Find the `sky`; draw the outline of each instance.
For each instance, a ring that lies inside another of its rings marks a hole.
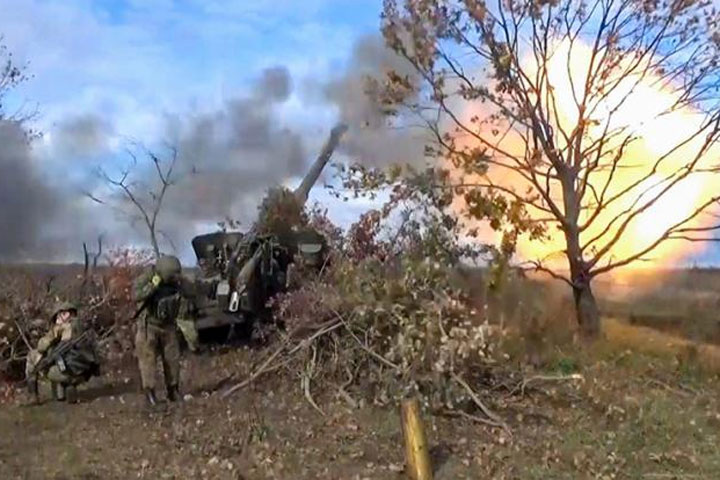
[[[126,216],[89,199],[84,191],[106,201],[110,192],[97,179],[98,166],[115,175],[130,161],[124,149],[138,141],[159,149],[165,141],[180,148],[186,172],[195,167],[206,176],[177,188],[166,215],[160,221],[177,251],[188,261],[190,238],[215,228],[215,223],[227,216],[249,222],[265,189],[278,183],[293,186],[320,149],[330,129],[344,114],[345,80],[356,86],[354,65],[372,63],[362,51],[378,49],[381,0],[262,0],[212,1],[190,0],[0,0],[0,36],[18,63],[27,63],[31,78],[7,98],[6,110],[38,111],[34,124],[43,134],[30,151],[33,178],[21,187],[30,192],[32,185],[51,184],[56,197],[28,200],[39,205],[6,222],[20,224],[33,217],[40,225],[37,229],[19,228],[18,238],[4,249],[7,257],[65,261],[79,258],[82,241],[92,242],[101,233],[108,243],[143,243],[142,227],[129,228]],[[335,221],[345,227],[369,206],[365,203],[338,204],[322,188],[314,190],[311,200],[325,203]],[[329,98],[333,85],[340,97]]]
[[[142,160],[132,171],[131,181],[152,178],[152,165],[145,163],[136,142],[149,146],[165,160],[169,158],[168,144],[178,148],[178,185],[171,190],[159,221],[164,249],[179,254],[185,263],[194,262],[189,242],[195,235],[215,230],[217,222],[229,216],[249,225],[267,188],[279,184],[294,187],[339,119],[352,126],[335,158],[376,163],[422,158],[422,143],[407,132],[387,131],[363,94],[361,77],[378,72],[385,65],[403,68],[383,47],[379,32],[381,0],[0,0],[0,35],[17,62],[26,63],[32,78],[5,98],[5,111],[38,111],[33,123],[44,135],[28,147],[16,131],[0,125],[0,201],[4,206],[0,213],[0,261],[81,261],[83,241],[92,245],[100,234],[108,245],[148,245],[144,229],[123,210],[110,208],[114,197],[95,173],[100,167],[116,178],[130,162],[128,147]],[[322,188],[314,189],[310,198],[328,207],[330,217],[344,228],[375,203],[360,201],[339,203]],[[719,249],[713,246],[689,262],[720,264]],[[99,206],[86,193],[109,203]]]

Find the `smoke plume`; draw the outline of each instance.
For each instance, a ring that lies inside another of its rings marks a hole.
[[[21,124],[13,121],[0,119],[0,205],[0,232],[0,261],[21,261],[31,258],[43,232],[43,226],[49,223],[55,214],[57,202],[53,190],[46,184],[34,165],[26,133]]]
[[[171,238],[179,254],[187,254],[191,237],[206,230],[222,219],[232,218],[247,226],[256,218],[258,204],[268,189],[303,175],[332,125],[323,125],[320,136],[316,124],[284,121],[279,112],[295,94],[294,83],[287,68],[276,66],[260,72],[247,94],[231,97],[215,110],[166,116],[166,135],[145,146],[165,160],[169,157],[159,145],[165,141],[177,151],[177,185],[169,189],[159,222],[162,239]],[[148,244],[147,232],[140,223],[131,224],[126,217],[118,216],[106,206],[93,204],[82,191],[99,191],[112,200],[102,182],[90,175],[91,165],[82,159],[102,160],[101,164],[113,167],[130,160],[116,149],[124,134],[116,128],[113,119],[82,112],[61,122],[52,130],[43,159],[33,154],[20,126],[8,122],[0,123],[0,200],[4,201],[0,215],[0,261],[28,259],[43,260],[77,258],[83,241],[92,242],[102,233],[109,243]],[[387,128],[388,123],[376,99],[366,94],[367,76],[381,80],[390,68],[414,79],[411,67],[384,46],[380,36],[367,36],[356,43],[346,69],[332,78],[316,78],[309,80],[321,95],[321,107],[336,107],[341,120],[351,126],[337,151],[353,160],[372,165],[384,165],[397,161],[414,162],[423,160],[423,138],[408,128]],[[155,167],[139,152],[138,163],[133,169],[133,178],[145,193],[157,183]],[[39,160],[48,160],[53,167],[59,164],[67,170],[56,181],[42,176],[38,170]]]
[[[367,165],[378,166],[397,162],[408,163],[420,163],[424,158],[425,133],[408,125],[410,119],[403,118],[402,114],[391,124],[376,96],[368,90],[368,80],[373,79],[382,86],[387,72],[393,71],[402,76],[407,76],[412,84],[419,85],[419,79],[412,66],[404,59],[384,45],[383,38],[378,35],[369,35],[359,39],[354,46],[347,70],[339,77],[328,82],[325,87],[326,100],[338,107],[341,119],[351,127],[343,142],[342,150],[355,160]]]
[[[304,174],[307,159],[302,136],[282,126],[276,115],[276,108],[288,99],[292,92],[292,83],[288,70],[282,67],[274,67],[262,73],[248,96],[230,99],[217,111],[197,115],[187,119],[177,118],[171,120],[168,135],[178,150],[181,170],[195,172],[184,178],[183,187],[170,191],[164,219],[170,230],[181,231],[193,222],[216,221],[228,217],[249,223],[256,213],[256,206],[267,188],[280,184],[292,177]]]
[[[114,128],[109,121],[94,114],[86,114],[69,119],[59,125],[56,135],[56,151],[60,156],[72,158],[85,157],[99,154],[107,150],[109,146],[108,141],[114,132]]]

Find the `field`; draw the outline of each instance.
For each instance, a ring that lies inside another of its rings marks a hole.
[[[606,288],[600,290],[603,297],[602,306],[606,316],[619,316],[625,318],[632,324],[649,326],[699,342],[720,343],[720,271],[715,269],[691,269],[689,270],[670,270],[654,274],[638,275],[638,279],[627,279],[610,286],[609,282],[601,285]]]
[[[556,306],[537,329],[505,336],[497,352],[497,363],[472,382],[484,402],[508,424],[509,430],[428,412],[425,417],[436,479],[563,479],[720,478],[720,388],[717,381],[720,354],[712,342],[717,342],[713,290],[720,282],[718,272],[685,271],[673,276],[657,277],[657,285],[639,278],[639,289],[617,293],[604,286],[597,289],[607,316],[602,327],[606,338],[587,350],[569,342],[567,310]],[[0,409],[0,478],[37,479],[217,478],[222,479],[403,479],[403,444],[397,404],[378,405],[359,402],[362,392],[351,387],[341,396],[336,385],[316,385],[313,396],[323,415],[310,406],[297,379],[282,371],[261,377],[226,399],[221,394],[227,387],[246,378],[252,366],[269,353],[261,349],[218,347],[199,355],[184,354],[183,365],[185,403],[156,412],[147,411],[142,405],[134,362],[129,354],[114,356],[102,376],[82,390],[80,405],[49,403],[28,407],[13,399]],[[655,326],[652,321],[673,314],[675,319]]]

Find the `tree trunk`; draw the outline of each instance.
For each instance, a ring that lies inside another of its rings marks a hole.
[[[590,282],[577,279],[580,283],[573,288],[573,292],[576,312],[576,316],[582,336],[586,339],[593,340],[599,336],[600,330],[600,315],[596,300],[591,288]]]
[[[592,340],[598,337],[600,330],[600,316],[598,307],[591,286],[591,278],[587,267],[580,253],[578,236],[567,235],[568,245],[568,256],[575,308],[576,318],[583,338],[587,340]]]
[[[566,168],[559,170],[563,191],[563,198],[565,210],[565,220],[564,230],[567,248],[566,253],[570,270],[570,276],[573,286],[573,294],[575,303],[576,317],[583,338],[587,340],[593,340],[597,338],[600,332],[600,316],[596,301],[591,288],[591,278],[588,266],[583,258],[580,239],[580,230],[578,224],[580,208],[576,186],[576,174],[574,170]]]

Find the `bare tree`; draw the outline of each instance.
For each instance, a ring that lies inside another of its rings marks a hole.
[[[13,111],[8,111],[6,101],[7,95],[21,84],[29,80],[32,76],[27,73],[28,64],[19,64],[7,47],[3,42],[4,37],[0,34],[0,121],[14,122],[23,125],[28,140],[32,140],[38,136],[40,132],[34,131],[27,123],[37,117],[37,108],[29,109],[26,103],[21,104]]]
[[[709,1],[697,0],[499,0],[495,3],[477,0],[385,0],[382,30],[388,46],[408,61],[416,77],[391,71],[379,93],[389,111],[418,118],[432,135],[429,155],[446,160],[453,170],[456,196],[463,198],[467,217],[490,208],[484,198],[505,198],[504,206],[519,205],[546,231],[546,236],[560,239],[565,266],[554,265],[545,258],[530,259],[531,267],[565,281],[572,288],[580,329],[591,339],[599,332],[599,311],[590,285],[596,276],[647,258],[662,245],[673,240],[703,241],[716,240],[720,222],[709,217],[720,201],[720,192],[708,186],[720,184],[716,148],[720,131],[718,81],[720,17]],[[651,239],[620,249],[655,210]],[[682,212],[663,219],[656,211],[669,197],[674,202],[689,202]],[[647,132],[661,125],[666,127],[659,139],[648,147]],[[705,193],[692,199],[676,192],[697,189],[707,185]]]
[[[88,250],[87,243],[83,241],[84,268],[84,278],[86,282],[89,276],[91,271],[95,271],[99,260],[102,255],[103,249],[103,235],[99,235],[97,238],[97,244],[98,248],[96,252],[91,252]],[[90,258],[92,254],[92,264],[91,266]]]
[[[28,78],[25,72],[26,66],[20,66],[15,62],[12,54],[2,42],[4,37],[0,34],[0,120],[11,120],[16,116],[5,111],[5,98],[8,92],[21,83],[27,80]]]
[[[177,162],[177,150],[173,147],[169,147],[170,153],[169,158],[163,160],[155,153],[145,147],[136,144],[135,148],[140,150],[146,161],[145,166],[151,167],[150,172],[143,170],[138,154],[131,148],[125,149],[130,161],[118,174],[113,175],[101,167],[96,168],[96,173],[103,183],[113,191],[115,195],[110,198],[101,198],[87,191],[86,196],[100,204],[109,206],[129,218],[132,223],[140,221],[146,229],[155,257],[159,257],[161,252],[159,242],[160,235],[174,247],[171,239],[158,226],[158,221],[168,190],[178,182],[180,178],[175,169]],[[153,177],[155,181],[149,184],[146,177]]]

